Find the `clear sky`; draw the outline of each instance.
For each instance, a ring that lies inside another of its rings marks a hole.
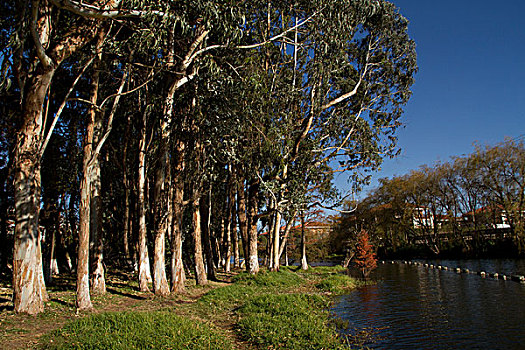
[[[410,22],[409,33],[417,46],[419,72],[412,90],[413,94],[402,119],[405,127],[397,132],[402,153],[397,159],[385,161],[381,171],[374,174],[371,187],[376,186],[379,178],[405,174],[423,164],[431,165],[437,161],[448,161],[450,157],[473,153],[475,142],[484,145],[492,145],[504,141],[505,137],[523,139],[525,132],[525,0],[490,1],[486,0],[442,0],[438,1],[422,0],[391,0]],[[347,187],[342,177],[337,179],[338,187]]]

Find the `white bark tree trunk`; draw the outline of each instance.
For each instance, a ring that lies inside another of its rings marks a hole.
[[[36,314],[43,311],[46,292],[43,282],[43,272],[39,226],[41,174],[40,176],[41,165],[40,161],[42,141],[42,110],[45,97],[55,71],[53,67],[40,72],[27,83],[31,86],[26,94],[23,110],[24,119],[17,135],[17,141],[15,150],[14,173],[15,213],[15,226],[13,260],[13,299],[15,312],[20,313]]]
[[[153,275],[153,285],[155,295],[162,296],[167,296],[170,292],[165,267],[165,237],[168,230],[169,223],[168,216],[167,194],[168,168],[169,167],[167,146],[166,141],[163,137],[160,153],[160,157],[156,175],[155,186],[155,229],[154,252]]]
[[[138,186],[138,202],[137,204],[138,210],[139,235],[138,239],[139,281],[139,289],[143,292],[149,292],[148,282],[151,280],[151,276],[147,243],[146,210],[145,188],[146,184],[145,170],[146,166],[146,137],[147,115],[144,111],[141,130],[141,138],[139,143]]]
[[[249,248],[249,252],[248,271],[252,274],[256,274],[259,272],[258,249],[258,245],[257,238],[258,240],[257,229],[257,214],[258,209],[257,200],[259,185],[258,183],[254,183],[250,185],[248,196],[248,226]]]

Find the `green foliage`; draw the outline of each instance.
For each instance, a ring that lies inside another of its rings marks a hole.
[[[48,343],[42,347],[48,349],[178,349],[231,349],[232,345],[225,337],[220,335],[216,330],[202,323],[184,318],[167,312],[126,312],[122,313],[104,313],[83,318],[73,321],[54,333],[46,339]]]

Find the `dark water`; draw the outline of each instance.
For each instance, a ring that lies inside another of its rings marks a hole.
[[[525,349],[525,285],[512,281],[497,280],[489,277],[483,278],[474,274],[463,274],[411,265],[397,264],[386,264],[379,266],[372,277],[381,281],[376,284],[364,287],[340,298],[332,310],[336,315],[349,322],[348,332],[362,342],[362,345],[374,349]],[[495,272],[509,274],[525,274],[525,260],[508,260],[442,261],[428,262],[450,267],[461,267],[476,271]],[[373,341],[359,334],[374,334]]]

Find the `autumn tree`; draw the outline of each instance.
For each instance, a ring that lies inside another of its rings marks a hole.
[[[356,254],[354,259],[354,263],[360,271],[363,278],[367,279],[370,275],[371,271],[377,267],[377,261],[376,256],[374,252],[373,246],[371,245],[368,233],[366,230],[361,230],[358,236],[356,250]]]

